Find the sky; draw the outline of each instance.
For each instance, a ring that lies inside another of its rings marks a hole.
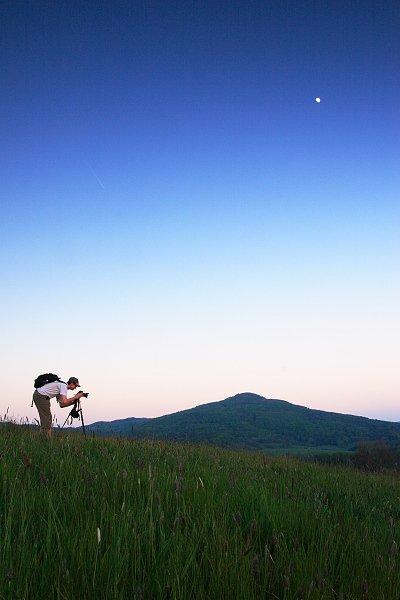
[[[397,0],[281,0],[83,1],[3,0],[0,10],[0,184],[1,363],[3,371],[1,412],[32,421],[38,414],[30,405],[35,376],[52,371],[65,379],[76,375],[89,398],[82,404],[86,421],[160,416],[248,391],[316,409],[400,421],[400,379],[398,373],[400,326],[400,167],[400,6]],[[53,412],[61,423],[68,414],[53,403]]]

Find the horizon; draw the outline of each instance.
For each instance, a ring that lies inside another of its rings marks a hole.
[[[62,5],[44,0],[38,3],[5,1],[2,6],[0,67],[3,88],[0,99],[3,154],[0,162],[2,235],[0,239],[2,287],[0,303],[2,318],[3,413],[8,408],[18,418],[37,418],[36,408],[30,408],[34,380],[39,373],[55,372],[63,379],[76,375],[90,397],[82,404],[88,422],[168,414],[235,395],[239,389],[257,389],[263,397],[276,397],[308,408],[393,421],[400,420],[398,362],[399,319],[400,197],[400,85],[400,11],[398,1],[349,0],[322,4],[313,0],[262,2],[160,2],[77,3]],[[52,411],[62,423],[64,412],[52,400]]]
[[[204,403],[197,404],[186,408],[149,417],[144,416],[138,417],[132,415],[109,420],[101,419],[95,420],[97,421],[86,422],[85,411],[85,406],[82,406],[85,424],[87,426],[102,422],[105,423],[111,423],[117,421],[121,421],[133,419],[155,419],[176,414],[211,404],[215,404],[236,398],[238,396],[255,396],[262,400],[283,402],[298,407],[333,414],[339,414],[345,416],[350,416],[364,418],[371,420],[376,420],[391,423],[400,423],[400,420],[386,419],[375,417],[370,417],[360,414],[336,411],[327,409],[311,408],[305,405],[290,402],[282,398],[265,397],[254,392],[240,392],[229,397]],[[78,428],[82,427],[81,421],[76,419],[71,419],[66,425],[73,428]],[[60,408],[58,411],[56,422],[59,426],[62,424],[58,422],[58,417],[63,416]],[[62,422],[65,420],[70,409],[64,411],[64,415]],[[87,402],[84,398],[83,401]]]

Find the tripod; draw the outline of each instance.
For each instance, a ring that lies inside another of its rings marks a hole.
[[[79,419],[81,420],[83,432],[86,438],[86,434],[84,421],[83,414],[80,402],[80,400],[76,400],[74,403],[73,407],[70,412],[61,428],[62,429],[63,429],[69,418],[74,419],[74,418]]]

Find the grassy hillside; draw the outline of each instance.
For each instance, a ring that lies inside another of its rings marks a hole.
[[[50,441],[28,429],[3,424],[0,439],[0,471],[2,482],[0,490],[0,597],[6,600],[55,598],[64,599],[158,599],[245,600],[262,598],[280,600],[397,599],[400,586],[400,562],[398,552],[400,537],[399,478],[391,475],[366,474],[348,469],[328,467],[284,458],[268,458],[260,454],[170,443],[107,438],[83,438],[80,434],[61,432]]]
[[[119,434],[156,439],[167,439],[214,444],[222,446],[264,451],[287,450],[305,451],[338,450],[354,450],[360,441],[371,440],[384,440],[390,447],[400,442],[400,424],[370,419],[363,417],[333,413],[310,409],[281,400],[266,399],[255,394],[246,393],[218,402],[202,405],[195,408],[157,418],[119,424],[116,430]],[[94,431],[101,432],[94,425]]]

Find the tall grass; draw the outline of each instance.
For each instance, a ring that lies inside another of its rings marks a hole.
[[[397,475],[368,474],[349,469],[300,462],[286,458],[268,458],[262,455],[163,442],[137,442],[120,439],[84,438],[78,433],[59,433],[50,441],[27,428],[3,423],[0,429],[0,597],[7,600],[44,598],[65,599],[217,599],[351,599],[396,600],[399,596],[400,582],[399,545],[400,489]]]

